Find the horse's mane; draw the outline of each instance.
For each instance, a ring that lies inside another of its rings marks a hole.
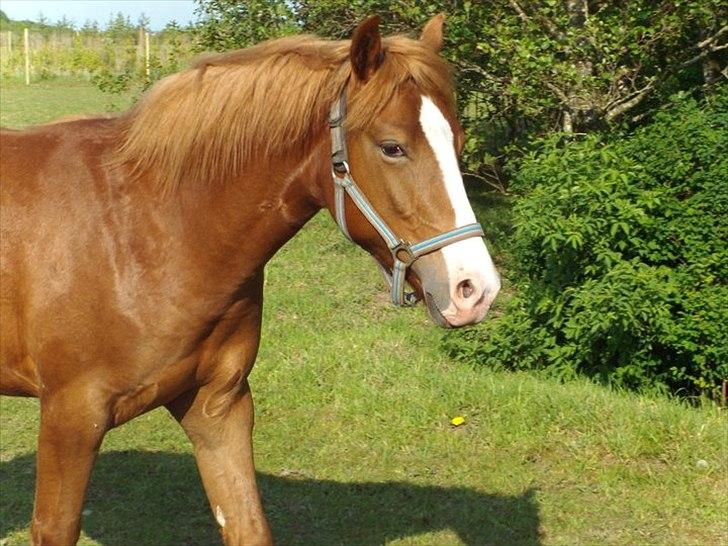
[[[118,118],[124,131],[117,159],[133,166],[136,173],[150,173],[164,191],[174,190],[182,183],[227,180],[238,174],[251,157],[270,158],[307,148],[326,126],[330,106],[350,79],[349,41],[325,41],[309,36],[296,36],[270,41],[245,49],[204,57],[193,63],[190,69],[164,78],[148,91],[133,108]],[[346,120],[347,128],[352,131],[363,128],[382,110],[400,85],[410,79],[427,94],[434,94],[448,101],[453,100],[451,73],[447,63],[429,47],[416,40],[396,36],[383,39],[384,61],[365,85],[349,83],[349,109]]]

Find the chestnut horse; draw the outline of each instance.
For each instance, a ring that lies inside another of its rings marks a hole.
[[[116,117],[78,120],[2,133],[2,194],[1,393],[41,399],[35,498],[31,529],[33,543],[68,545],[77,541],[86,485],[105,432],[163,404],[179,422],[192,442],[206,493],[226,544],[269,543],[271,538],[256,486],[251,442],[253,403],[247,378],[255,360],[260,336],[264,265],[320,208],[327,207],[352,239],[371,254],[390,277],[394,302],[411,301],[403,292],[404,276],[439,325],[453,327],[481,321],[499,289],[499,281],[466,197],[456,159],[464,138],[456,118],[450,70],[441,56],[443,16],[428,21],[419,40],[380,37],[377,16],[359,24],[350,41],[333,42],[298,36],[199,60],[191,69],[161,80],[129,111]]]

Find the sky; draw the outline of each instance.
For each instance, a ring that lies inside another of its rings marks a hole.
[[[150,29],[155,30],[160,30],[169,22],[173,20],[182,25],[197,19],[194,13],[195,5],[194,0],[0,0],[0,8],[12,20],[28,20],[37,21],[40,12],[51,22],[55,22],[61,19],[64,15],[78,26],[82,26],[86,20],[97,20],[103,28],[111,16],[119,12],[129,16],[134,23],[143,12],[150,20]]]

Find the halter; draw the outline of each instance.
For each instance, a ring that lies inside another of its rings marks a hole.
[[[391,290],[391,300],[395,305],[410,306],[416,304],[417,298],[414,293],[405,292],[405,280],[407,269],[419,258],[456,242],[472,237],[483,237],[484,233],[479,223],[469,224],[440,234],[414,244],[409,243],[395,234],[377,213],[352,178],[349,166],[345,132],[343,126],[346,114],[346,89],[344,89],[338,99],[332,106],[329,119],[332,143],[332,173],[335,186],[335,218],[341,230],[348,239],[352,240],[347,228],[345,213],[346,194],[353,202],[384,240],[392,255],[393,265],[391,273],[382,266],[382,270]]]

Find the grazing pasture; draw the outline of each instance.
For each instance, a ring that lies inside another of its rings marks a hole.
[[[428,322],[423,309],[405,310],[392,307],[375,263],[345,240],[327,214],[321,213],[286,246],[267,267],[264,325],[260,356],[250,379],[257,409],[255,440],[259,484],[274,536],[279,544],[504,544],[725,544],[728,540],[728,423],[724,412],[714,407],[689,407],[679,402],[613,391],[581,381],[561,384],[534,374],[499,372],[454,364],[441,351],[442,333]],[[107,435],[87,496],[81,544],[219,544],[217,527],[207,507],[189,444],[179,427],[163,410],[154,410]],[[26,544],[32,505],[38,401],[3,397],[0,403],[0,543],[4,546]],[[63,115],[102,111],[108,99],[88,85],[58,82],[26,87],[2,84],[0,99],[1,124],[11,127],[44,122]],[[487,231],[507,213],[507,203],[471,187],[479,219]],[[489,247],[506,244],[499,229]],[[460,428],[449,425],[454,416],[466,417]]]

